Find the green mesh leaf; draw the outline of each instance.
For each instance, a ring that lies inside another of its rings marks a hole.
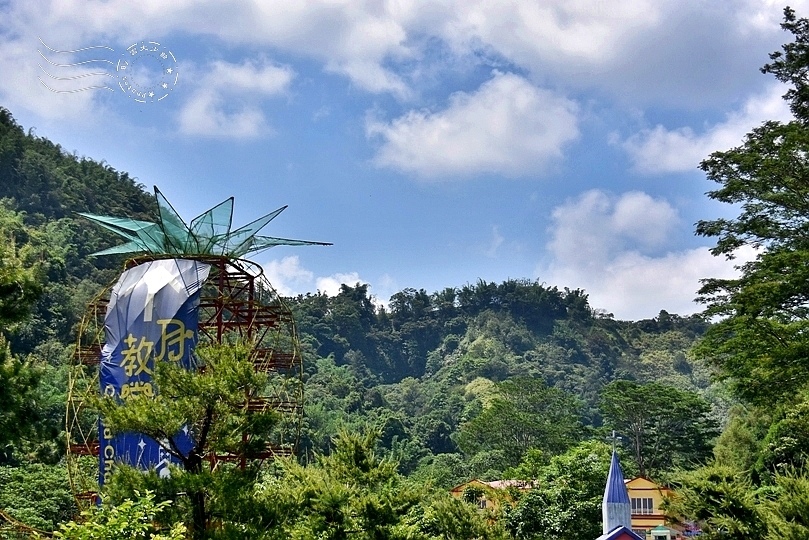
[[[174,208],[155,185],[154,191],[158,206],[160,220],[163,231],[167,249],[170,253],[199,252],[197,244],[194,240],[191,231]]]
[[[223,253],[230,253],[237,254],[238,257],[254,250],[249,249],[253,242],[253,236],[288,207],[284,206],[232,232],[225,238],[225,242],[221,245]]]
[[[192,221],[190,227],[191,232],[199,243],[200,252],[210,252],[218,242],[229,234],[232,223],[232,218],[234,198],[230,198],[215,206],[199,216]]]
[[[319,245],[323,246],[332,244],[328,243],[314,241],[298,240],[272,237],[256,236],[253,240],[253,249],[250,251],[256,251],[266,249],[271,247],[283,245],[290,246]]]
[[[146,251],[142,245],[135,242],[131,242],[123,244],[117,246],[93,253],[91,256],[99,256],[117,254],[123,254],[137,252]]]
[[[157,224],[152,223],[149,227],[144,227],[136,232],[137,238],[136,242],[138,242],[145,247],[144,251],[155,253],[159,253],[164,252],[167,244],[166,235],[163,229]]]
[[[158,208],[158,223],[132,219],[81,213],[85,217],[126,239],[126,243],[97,252],[93,256],[144,252],[159,255],[218,255],[236,258],[279,245],[299,246],[304,245],[332,245],[328,243],[288,239],[255,235],[288,207],[284,206],[244,226],[232,231],[233,197],[229,198],[193,219],[189,227],[162,193],[155,187],[155,196]]]

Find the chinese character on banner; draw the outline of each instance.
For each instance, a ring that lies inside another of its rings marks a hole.
[[[158,325],[162,328],[158,360],[165,360],[173,362],[182,362],[186,367],[190,368],[191,364],[186,361],[190,356],[186,352],[189,346],[193,347],[193,345],[196,341],[196,335],[194,330],[186,329],[186,325],[182,320],[176,319],[163,319],[157,321]]]
[[[124,341],[127,346],[122,352],[123,358],[120,365],[124,370],[127,376],[131,378],[142,373],[149,375],[153,374],[152,364],[153,358],[154,343],[146,340],[143,336],[139,340],[130,333]]]

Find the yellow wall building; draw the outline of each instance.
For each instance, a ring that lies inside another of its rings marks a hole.
[[[631,530],[646,540],[682,540],[686,538],[681,530],[666,523],[665,516],[661,508],[663,498],[668,496],[673,492],[669,488],[655,483],[645,478],[637,477],[625,482],[631,505]],[[470,489],[475,496],[477,504],[481,509],[496,510],[502,501],[511,499],[507,493],[508,488],[515,488],[521,491],[527,491],[533,487],[533,483],[513,480],[501,480],[488,482],[475,479],[455,487],[449,491],[455,498],[464,498],[464,492]]]
[[[477,494],[476,501],[479,508],[484,509],[498,509],[501,500],[512,500],[507,491],[511,487],[521,491],[527,491],[533,487],[533,482],[516,480],[506,480],[484,481],[478,479],[474,479],[470,481],[456,486],[450,490],[450,494],[454,497],[459,498],[464,498],[464,492],[471,489]]]
[[[661,506],[664,498],[672,493],[669,488],[657,484],[645,478],[638,477],[625,481],[631,504],[631,523],[633,531],[649,540],[673,540],[683,538],[681,531],[667,525]]]

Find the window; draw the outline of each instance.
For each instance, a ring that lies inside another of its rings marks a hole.
[[[632,529],[633,532],[642,538],[646,538],[646,530],[644,529]]]
[[[478,499],[477,504],[480,509],[486,509],[487,507],[487,500],[484,498],[480,498],[482,499]]]
[[[654,514],[653,498],[631,498],[631,514]]]

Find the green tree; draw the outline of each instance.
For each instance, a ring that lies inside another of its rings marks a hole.
[[[127,432],[143,433],[158,441],[169,441],[161,445],[183,466],[173,471],[170,479],[158,478],[156,473],[144,474],[119,465],[119,474],[115,474],[109,492],[114,502],[132,497],[135,490],[151,489],[163,500],[171,499],[177,502],[168,509],[179,519],[187,523],[195,538],[204,538],[210,526],[225,527],[231,517],[225,509],[233,510],[229,496],[234,486],[250,491],[258,471],[250,466],[244,470],[223,463],[211,468],[215,456],[234,454],[249,456],[265,449],[268,437],[277,421],[277,415],[272,410],[250,411],[247,405],[250,400],[261,395],[269,381],[269,375],[255,371],[247,346],[243,345],[199,346],[196,353],[203,369],[192,371],[168,362],[158,362],[155,372],[155,382],[160,391],[154,398],[140,396],[121,402],[107,396],[98,398],[97,405],[105,423],[114,433]],[[194,448],[184,454],[171,440],[185,425],[190,428],[195,440]]]
[[[67,472],[63,465],[47,465],[39,463],[29,463],[14,467],[4,466],[0,468],[0,510],[18,521],[31,527],[45,531],[51,531],[57,528],[58,524],[66,521],[76,515],[75,501],[67,479]]]
[[[745,540],[753,538],[764,538],[767,529],[759,499],[748,475],[723,466],[711,465],[693,471],[680,474],[674,483],[676,496],[666,502],[665,511],[668,519],[674,523],[697,522],[702,530],[702,538],[711,539]]]
[[[563,451],[581,436],[582,429],[579,419],[581,405],[575,397],[555,388],[546,386],[542,380],[522,378],[505,381],[497,385],[497,396],[474,419],[462,425],[457,439],[460,447],[468,456],[484,451],[500,451],[504,453],[508,465],[515,466],[530,448],[541,448],[552,453]]]
[[[711,415],[711,406],[698,394],[655,382],[644,384],[620,379],[609,384],[602,390],[600,407],[605,419],[605,425],[617,431],[625,437],[640,475],[644,477],[679,466],[686,466],[709,456],[713,439],[718,434],[717,423]]]
[[[793,470],[789,470],[776,476],[776,487],[775,496],[764,502],[764,513],[768,528],[767,540],[801,540],[809,538],[809,477],[804,473],[800,474]]]
[[[790,33],[793,41],[770,55],[770,61],[761,70],[790,86],[784,96],[794,117],[788,122],[768,121],[750,131],[738,147],[714,153],[699,165],[719,187],[708,194],[712,199],[732,205],[739,212],[735,217],[699,221],[696,234],[717,239],[712,254],[732,259],[742,247],[755,258],[738,266],[738,279],[704,279],[699,298],[707,305],[704,314],[718,321],[708,329],[696,352],[718,368],[718,376],[729,381],[734,394],[753,405],[732,419],[716,449],[717,463],[686,475],[671,508],[690,519],[700,520],[709,538],[806,538],[806,476],[791,471],[806,464],[805,442],[807,433],[805,392],[809,383],[809,301],[809,101],[809,20],[797,17],[793,10],[786,7],[781,28]]]
[[[755,468],[760,480],[764,481],[778,472],[787,472],[791,470],[805,470],[809,464],[809,400],[804,393],[796,403],[780,408],[761,443]]]
[[[113,538],[139,540],[181,540],[185,539],[186,527],[180,522],[165,530],[159,530],[153,520],[160,511],[171,505],[172,501],[155,502],[154,494],[147,492],[142,496],[137,492],[134,500],[127,499],[115,506],[107,504],[93,510],[82,512],[82,519],[80,523],[72,521],[62,525],[55,533],[55,537],[67,540],[109,540]]]
[[[737,405],[731,409],[728,421],[725,428],[717,439],[713,451],[716,464],[728,467],[739,472],[747,472],[752,471],[758,460],[763,445],[763,441],[773,421],[773,416],[775,411],[757,407]]]
[[[2,391],[0,395],[0,464],[9,463],[15,459],[15,453],[20,449],[24,439],[34,437],[40,429],[40,409],[36,400],[37,394],[37,387],[42,371],[29,362],[21,360],[12,355],[9,347],[4,337],[0,333],[0,387]]]
[[[321,539],[373,539],[404,538],[399,530],[403,523],[403,519],[425,496],[423,489],[408,484],[398,472],[396,461],[376,456],[374,449],[379,433],[370,431],[363,435],[353,434],[343,431],[335,437],[333,453],[327,456],[319,455],[313,464],[305,466],[290,460],[280,462],[278,471],[267,475],[257,487],[259,499],[266,509],[263,515],[272,517],[261,526],[275,528],[274,538]]]
[[[809,477],[803,472],[790,468],[775,474],[772,486],[756,487],[748,474],[715,464],[679,474],[675,481],[675,495],[664,502],[667,518],[675,523],[696,522],[700,525],[704,539],[745,539],[754,538],[802,540],[809,537]]]
[[[7,201],[3,199],[0,203],[0,330],[6,333],[10,326],[27,318],[33,305],[41,297],[43,290],[41,268],[31,245],[26,243],[28,232],[23,224],[21,215],[7,209]]]
[[[421,504],[415,508],[411,512],[404,520],[407,525],[403,539],[412,540],[505,540],[508,536],[499,521],[493,522],[487,520],[487,516],[478,510],[477,506],[442,493],[434,495],[429,501]]]
[[[464,459],[463,455],[458,453],[444,453],[435,455],[429,455],[421,460],[417,468],[409,477],[412,481],[424,484],[431,483],[438,488],[447,490],[468,480],[474,476],[470,471],[470,466],[468,460]]]
[[[713,154],[700,165],[710,180],[720,185],[708,194],[710,198],[733,205],[740,210],[737,217],[699,221],[696,234],[718,239],[712,254],[732,259],[739,248],[748,247],[757,250],[755,260],[740,265],[741,275],[734,279],[706,279],[699,296],[707,306],[705,314],[718,320],[707,332],[699,352],[720,368],[722,376],[730,379],[737,394],[743,398],[765,403],[788,398],[809,382],[809,331],[809,195],[809,80],[805,77],[809,62],[809,20],[796,17],[794,10],[785,8],[782,28],[793,35],[794,41],[770,55],[771,61],[761,70],[792,86],[784,96],[794,116],[790,122],[768,121],[748,133],[740,146]]]
[[[522,497],[514,509],[507,516],[507,528],[517,539],[556,540],[572,540],[582,538],[595,538],[601,534],[601,506],[611,458],[611,449],[607,444],[596,441],[586,441],[551,459],[549,464],[540,469],[535,479],[536,486]]]

